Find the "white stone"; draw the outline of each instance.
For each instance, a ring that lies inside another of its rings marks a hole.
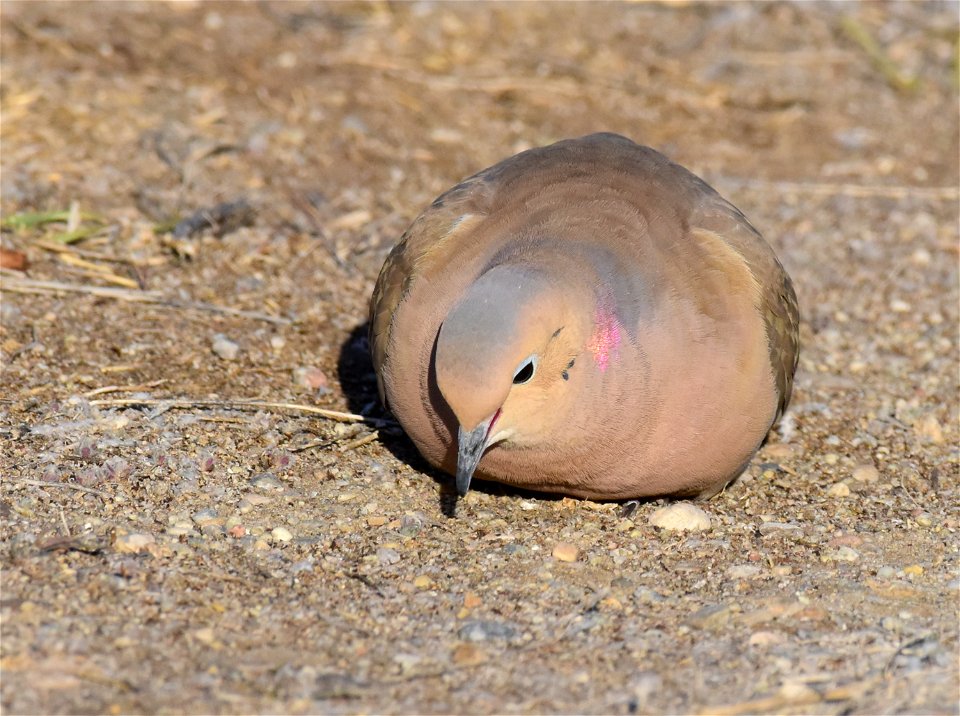
[[[698,531],[709,530],[712,525],[710,517],[705,511],[688,502],[676,502],[660,508],[650,515],[649,523],[653,526],[672,531]]]

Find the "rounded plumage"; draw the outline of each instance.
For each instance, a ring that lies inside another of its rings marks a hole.
[[[527,488],[595,499],[617,499],[659,495],[710,496],[740,474],[788,403],[797,362],[799,313],[792,283],[770,247],[741,213],[700,179],[653,150],[614,134],[595,134],[523,152],[470,177],[435,200],[413,223],[386,259],[371,300],[370,343],[381,396],[427,461],[457,476],[457,488],[464,495],[473,476]]]

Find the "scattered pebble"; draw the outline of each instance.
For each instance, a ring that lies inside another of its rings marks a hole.
[[[913,564],[908,566],[903,569],[904,573],[909,576],[920,576],[924,573],[924,569],[921,565],[917,564]]]
[[[712,525],[710,517],[705,511],[688,502],[675,502],[660,508],[650,515],[649,522],[652,526],[671,531],[700,531],[709,530]]]
[[[250,480],[250,484],[258,489],[280,491],[285,489],[284,485],[276,476],[271,473],[261,473],[256,475]]]
[[[827,495],[833,497],[848,497],[851,493],[849,486],[843,482],[839,482],[832,485],[827,491]]]
[[[873,464],[860,464],[855,467],[851,474],[852,478],[858,482],[871,483],[878,481],[880,476],[879,470]]]
[[[634,595],[635,599],[642,604],[650,605],[662,603],[667,598],[654,590],[647,587],[640,587],[635,590]]]
[[[294,381],[298,386],[312,390],[316,390],[327,387],[329,381],[325,373],[320,369],[316,367],[299,367],[293,370]]]
[[[931,527],[933,524],[933,518],[931,514],[923,512],[915,517],[915,520],[918,525],[922,527]]]
[[[694,613],[686,620],[686,624],[691,627],[698,629],[719,629],[729,624],[734,613],[741,611],[737,605],[718,604],[705,606]]]
[[[415,654],[401,652],[394,655],[393,659],[400,667],[402,672],[405,674],[411,673],[422,661],[422,657]]]
[[[407,514],[402,517],[399,532],[403,537],[415,537],[421,530],[423,525],[423,521],[419,516]]]
[[[215,509],[208,508],[199,511],[192,515],[193,522],[202,527],[211,524],[222,523],[223,519],[219,517]]]
[[[458,666],[474,666],[485,662],[488,658],[486,652],[472,643],[464,643],[459,645],[452,651],[451,658],[454,664]]]
[[[388,520],[385,516],[381,515],[369,515],[366,519],[368,525],[372,527],[379,527],[387,524]]]
[[[274,540],[285,543],[290,542],[293,538],[292,532],[283,527],[277,527],[270,532]]]
[[[551,555],[556,559],[563,562],[576,562],[579,552],[577,547],[569,543],[562,542],[556,544]]]
[[[750,646],[768,647],[783,644],[786,640],[786,636],[781,632],[761,630],[753,633],[750,637],[748,642]]]
[[[188,521],[176,521],[167,528],[166,532],[173,536],[183,536],[188,535],[194,531],[193,525]]]
[[[216,639],[214,629],[207,627],[194,630],[192,633],[193,638],[199,642],[208,646],[213,644]]]
[[[212,345],[212,349],[215,354],[222,359],[230,361],[235,360],[238,356],[240,352],[240,346],[222,334],[216,334],[213,338]]]
[[[877,572],[877,577],[881,579],[890,579],[895,576],[896,572],[892,567],[888,566],[882,566]]]
[[[497,639],[509,640],[516,635],[516,628],[506,622],[490,620],[471,620],[463,625],[458,631],[459,638],[468,642],[479,642]]]
[[[379,547],[376,554],[378,562],[382,565],[390,565],[398,563],[401,558],[400,554],[394,549],[386,547]]]
[[[482,605],[482,600],[475,592],[469,591],[465,593],[463,601],[463,606],[468,609],[474,609]]]
[[[798,524],[770,521],[765,521],[759,527],[760,534],[764,536],[777,534],[798,535],[802,534],[802,529]]]
[[[904,621],[898,617],[886,616],[880,622],[882,629],[896,633],[901,633],[904,629],[906,625]]]
[[[859,560],[860,556],[859,552],[848,546],[841,546],[830,556],[834,561],[853,562]]]
[[[762,568],[756,565],[734,565],[727,569],[726,573],[729,578],[734,579],[746,579],[754,577],[758,575],[762,572]]]
[[[432,587],[434,583],[431,577],[427,575],[419,575],[414,579],[413,583],[415,587],[419,589],[424,590],[428,589]]]
[[[791,458],[795,456],[796,452],[796,448],[788,444],[782,443],[778,443],[764,446],[764,454],[771,458],[779,460]]]
[[[918,437],[925,441],[934,444],[942,444],[944,441],[943,430],[938,420],[935,415],[928,413],[917,420],[914,425],[914,430]]]
[[[146,533],[131,533],[117,537],[114,543],[114,547],[117,552],[124,553],[138,553],[147,549],[156,543],[156,539],[153,535]]]

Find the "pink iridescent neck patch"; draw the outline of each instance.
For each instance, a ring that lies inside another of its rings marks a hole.
[[[605,372],[612,355],[616,353],[622,337],[620,324],[613,311],[598,308],[595,315],[595,321],[596,327],[587,344],[587,349],[593,354],[595,362],[601,372]]]

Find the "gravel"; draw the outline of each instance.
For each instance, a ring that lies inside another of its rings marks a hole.
[[[4,271],[0,320],[0,566],[3,570],[0,705],[5,713],[957,713],[960,460],[958,423],[958,143],[955,4],[501,4],[77,4],[4,2],[4,129],[0,197],[3,247],[27,254],[29,273]],[[628,134],[692,168],[733,201],[768,238],[794,279],[803,311],[801,358],[790,412],[738,481],[706,503],[601,504],[515,491],[480,481],[453,511],[451,479],[430,470],[380,406],[366,348],[367,301],[383,259],[418,211],[456,181],[522,148],[602,129]],[[7,220],[25,213],[72,210],[84,238],[66,243],[67,221],[13,229]],[[294,408],[236,407],[242,399],[368,415],[369,423],[342,422]],[[905,78],[902,85],[858,42],[860,27]],[[164,231],[187,217],[217,217],[187,238]],[[663,509],[710,528],[697,530],[656,527]],[[59,281],[85,290],[43,289],[27,281]],[[232,223],[225,207],[247,206]]]

